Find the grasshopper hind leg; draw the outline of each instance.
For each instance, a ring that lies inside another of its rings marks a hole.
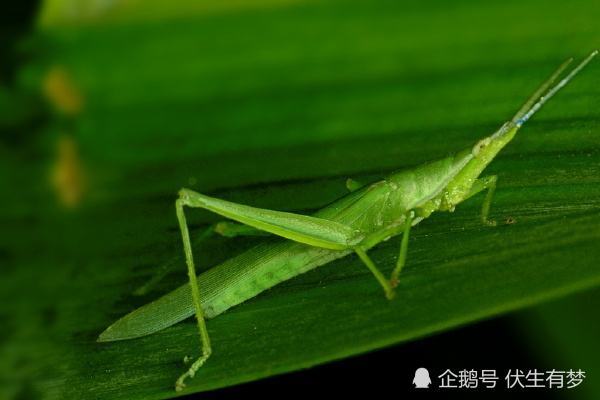
[[[240,236],[268,236],[269,234],[249,226],[229,221],[221,221],[208,226],[193,242],[193,247],[199,246],[210,238],[216,234],[228,238],[232,238]],[[182,263],[182,258],[179,256],[171,259],[160,266],[149,279],[132,293],[137,296],[143,296],[147,294],[163,279]]]
[[[187,371],[176,381],[175,387],[176,391],[181,391],[185,386],[185,381],[188,377],[192,378],[198,370],[207,360],[210,357],[212,350],[204,316],[204,312],[201,305],[201,301],[191,247],[189,233],[183,207],[186,205],[185,200],[180,198],[176,202],[176,212],[181,232],[184,250],[190,283],[192,298],[196,314],[197,324],[201,339],[202,351],[202,355],[194,361]]]
[[[212,351],[204,314],[192,252],[188,228],[184,211],[184,207],[203,208],[246,225],[252,229],[238,227],[238,234],[240,229],[244,229],[245,234],[257,230],[287,238],[303,244],[335,250],[345,250],[361,238],[354,237],[358,234],[354,229],[340,223],[315,217],[256,208],[211,197],[183,188],[179,193],[180,197],[176,201],[176,212],[181,232],[191,291],[202,348],[202,354],[177,381],[175,387],[178,392],[185,387],[185,380],[194,376],[199,369],[209,358]]]

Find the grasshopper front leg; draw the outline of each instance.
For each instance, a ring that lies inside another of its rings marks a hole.
[[[487,190],[486,196],[482,204],[481,215],[481,219],[483,224],[490,226],[496,226],[497,222],[488,218],[491,204],[496,187],[497,181],[497,175],[490,175],[475,180],[472,187],[465,200],[484,190]]]

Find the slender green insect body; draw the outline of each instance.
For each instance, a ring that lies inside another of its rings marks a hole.
[[[259,245],[209,270],[198,277],[203,293],[201,303],[207,318],[211,318],[279,283],[314,268],[350,254],[352,249],[330,249],[276,239]],[[414,189],[412,184],[422,176],[425,180],[429,175],[429,170],[447,169],[449,177],[462,167],[471,156],[465,156],[460,163],[454,163],[452,157],[420,167],[416,171],[402,172],[392,176],[388,181],[382,181],[360,189],[352,193],[314,214],[314,217],[339,222],[345,226],[351,226],[362,233],[375,233],[395,222],[397,226],[403,226],[406,211],[405,207],[390,209],[386,204],[402,203],[412,205],[429,192]],[[191,299],[191,287],[187,284],[165,296],[138,309],[115,323],[100,335],[100,341],[107,341],[129,339],[146,335],[165,328],[193,315],[194,309]],[[441,185],[435,180],[423,183],[420,187]],[[402,191],[414,194],[409,197],[402,198]],[[184,195],[197,195],[193,192],[185,191]],[[208,196],[200,195],[203,199],[208,200]],[[382,241],[376,240],[373,245]],[[369,205],[366,209],[365,202]]]
[[[479,192],[488,191],[482,206],[481,222],[493,226],[496,222],[488,219],[489,209],[496,184],[497,176],[479,177],[485,168],[514,137],[523,124],[549,99],[564,86],[596,55],[596,50],[554,86],[550,87],[572,61],[567,61],[538,89],[509,122],[505,123],[498,131],[457,154],[410,169],[397,172],[381,181],[363,187],[350,179],[347,184],[351,193],[310,216],[255,208],[214,198],[186,189],[181,189],[176,209],[182,235],[190,283],[128,314],[106,329],[97,340],[103,342],[136,338],[164,329],[195,314],[202,343],[202,355],[176,383],[176,390],[182,390],[186,378],[193,377],[212,352],[205,321],[281,282],[354,252],[363,262],[383,288],[387,298],[393,298],[399,275],[405,263],[410,229],[436,211],[453,211],[457,205]],[[266,232],[289,240],[273,238],[197,276],[195,270],[188,230],[183,210],[184,206],[204,208],[245,226],[222,222],[212,227],[211,231],[227,236],[254,234]],[[367,255],[368,250],[381,242],[399,234],[403,234],[398,260],[390,278],[386,278]]]

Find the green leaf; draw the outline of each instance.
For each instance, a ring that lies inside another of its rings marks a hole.
[[[598,45],[598,2],[537,1],[525,3],[513,1],[406,4],[386,1],[266,2],[264,7],[219,8],[219,12],[185,8],[164,18],[140,18],[125,12],[114,18],[72,25],[50,18],[31,43],[42,54],[21,72],[21,81],[29,84],[55,64],[65,68],[85,98],[84,112],[69,124],[56,117],[35,134],[26,135],[16,144],[2,143],[2,202],[0,313],[5,329],[0,336],[0,371],[7,380],[1,395],[53,398],[165,398],[174,396],[173,382],[184,371],[183,356],[199,354],[199,340],[193,319],[139,340],[98,344],[95,337],[117,318],[186,282],[184,265],[168,274],[146,297],[132,295],[161,266],[181,254],[173,203],[178,189],[185,186],[231,201],[279,210],[310,212],[344,195],[347,176],[366,183],[399,168],[411,167],[472,145],[511,116],[534,89],[568,56],[583,57]],[[491,215],[499,221],[498,228],[481,227],[479,213],[482,196],[474,197],[452,213],[434,214],[411,232],[408,258],[395,301],[388,302],[370,274],[353,255],[284,283],[208,322],[215,353],[189,385],[189,391],[214,389],[298,369],[411,340],[600,284],[600,173],[599,88],[600,64],[595,61],[528,123],[486,172],[500,175]],[[57,157],[54,146],[60,132],[69,135],[78,146],[79,167],[86,178],[83,201],[75,210],[61,206],[48,178]],[[263,239],[215,239],[196,251],[202,268],[208,268]],[[375,262],[390,273],[398,252],[399,240],[389,240],[370,253]],[[193,235],[218,217],[200,211],[188,213]]]

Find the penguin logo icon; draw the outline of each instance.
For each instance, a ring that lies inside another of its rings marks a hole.
[[[414,386],[415,384],[415,388],[429,388],[429,386],[432,382],[430,378],[429,373],[427,369],[423,367],[419,368],[415,371],[415,375],[413,381]]]

